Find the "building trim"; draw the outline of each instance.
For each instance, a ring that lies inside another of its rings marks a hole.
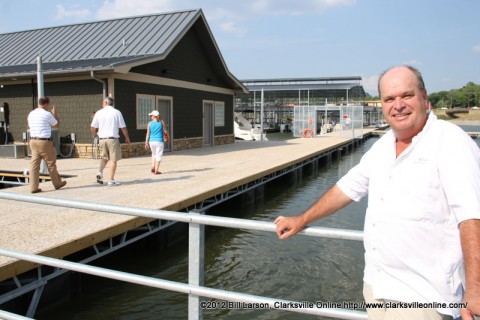
[[[191,82],[179,80],[164,78],[153,76],[136,73],[129,73],[127,74],[118,74],[112,75],[115,79],[153,84],[166,86],[177,87],[187,89],[209,92],[224,94],[233,95],[235,94],[235,90],[224,88],[212,86]]]

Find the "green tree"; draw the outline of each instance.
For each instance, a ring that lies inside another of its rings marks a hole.
[[[435,108],[439,108],[446,107],[450,108],[457,107],[471,107],[480,105],[480,86],[472,82],[468,82],[465,86],[459,89],[453,89],[449,91],[443,91],[432,93],[428,96],[429,100]]]

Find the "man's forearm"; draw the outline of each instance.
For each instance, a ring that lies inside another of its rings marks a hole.
[[[129,136],[127,128],[121,128],[121,130],[125,138],[125,139],[129,140]]]
[[[466,292],[476,293],[480,295],[480,220],[478,219],[470,219],[472,220],[467,220],[460,223],[460,235],[465,267],[466,283]]]

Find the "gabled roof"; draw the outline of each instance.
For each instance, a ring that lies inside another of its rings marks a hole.
[[[201,9],[191,10],[140,16],[62,26],[10,33],[0,34],[0,78],[8,78],[31,77],[36,74],[36,57],[41,54],[43,62],[43,70],[45,75],[54,74],[79,73],[93,71],[121,72],[126,73],[134,66],[164,59],[192,26],[200,19],[204,24],[211,42],[215,48],[216,54],[223,64],[225,74],[231,84],[245,92],[245,87],[229,72],[211,32]]]

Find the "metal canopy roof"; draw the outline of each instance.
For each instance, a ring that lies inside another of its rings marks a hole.
[[[249,91],[260,91],[263,89],[266,91],[287,91],[310,90],[350,90],[353,88],[361,86],[356,83],[337,83],[335,84],[303,84],[281,85],[246,85]]]
[[[241,80],[244,84],[249,85],[260,85],[260,84],[264,85],[283,84],[287,85],[305,83],[325,83],[325,84],[338,82],[339,81],[357,81],[359,84],[362,79],[360,76],[348,76],[346,77],[324,77],[302,78],[284,78],[262,79],[255,79]]]
[[[347,77],[326,77],[304,78],[287,78],[242,80],[243,84],[247,87],[250,92],[250,96],[254,92],[264,90],[266,96],[271,96],[272,94],[276,98],[281,97],[285,98],[290,97],[298,97],[299,91],[311,91],[312,95],[319,95],[326,97],[348,97],[347,90],[352,90],[358,95],[364,95],[364,90],[361,84],[362,77],[358,76],[349,76]]]
[[[88,72],[93,70],[126,73],[134,66],[164,59],[192,26],[197,25],[202,29],[202,41],[207,42],[208,50],[214,54],[213,59],[220,59],[220,66],[217,70],[226,77],[228,81],[234,88],[246,91],[245,87],[229,72],[211,32],[201,9],[182,11],[116,19],[69,25],[17,32],[0,34],[0,78],[8,78],[31,77],[35,75],[36,69],[36,59],[38,55],[42,55],[44,75],[78,72]],[[195,24],[199,22],[204,25]]]

